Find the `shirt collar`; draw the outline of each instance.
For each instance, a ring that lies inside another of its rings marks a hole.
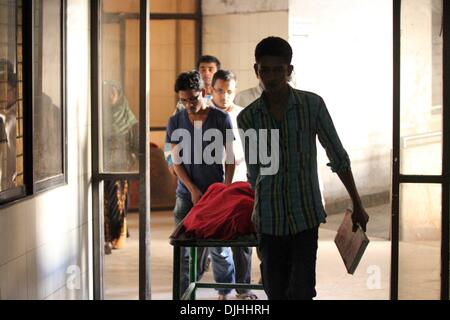
[[[301,98],[289,84],[289,92],[288,105],[286,111],[288,111],[293,108],[294,108],[294,106],[302,104],[302,102]],[[258,110],[266,114],[270,113],[269,112],[264,96],[264,92],[263,92],[260,99],[259,98]]]

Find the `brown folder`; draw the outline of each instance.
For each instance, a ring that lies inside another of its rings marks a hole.
[[[336,236],[334,241],[343,260],[348,273],[352,275],[355,271],[364,253],[369,242],[369,240],[365,233],[359,225],[356,232],[353,232],[352,229],[353,224],[351,218],[352,211],[349,209],[347,209],[343,220],[339,228]]]

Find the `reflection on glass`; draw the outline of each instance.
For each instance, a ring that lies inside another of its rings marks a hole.
[[[36,54],[34,82],[34,142],[33,146],[34,152],[34,176],[36,181],[41,181],[58,175],[63,173],[63,149],[62,138],[63,134],[62,115],[62,59],[61,36],[62,32],[61,17],[61,1],[49,0],[41,0],[35,2],[35,27]]]
[[[101,50],[100,65],[102,86],[101,103],[102,157],[102,171],[106,173],[129,173],[138,171],[138,144],[139,70],[139,1],[109,1],[102,1],[102,12],[100,32]],[[127,10],[121,13],[120,9]],[[128,17],[123,13],[129,13]]]
[[[20,13],[21,1],[13,1],[1,0],[0,3],[0,110],[0,192],[19,186],[23,184],[22,125],[22,84],[21,63],[22,65],[21,48],[22,44],[21,37],[21,19],[18,18]]]
[[[440,299],[440,256],[441,234],[441,185],[407,184],[403,184],[400,190],[400,222],[399,265],[399,299]]]
[[[133,168],[137,168],[139,146],[138,143],[138,122],[130,106],[127,98],[124,94],[122,87],[118,81],[105,80],[103,84],[103,144],[104,150],[107,155],[104,162],[104,169],[108,172],[128,172]]]
[[[401,127],[401,174],[409,174],[428,175],[441,174],[442,132],[442,92],[443,44],[441,31],[442,13],[442,0],[402,0],[401,15]]]

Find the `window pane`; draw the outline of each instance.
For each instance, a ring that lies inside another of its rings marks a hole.
[[[440,275],[441,221],[441,185],[407,184],[401,185],[400,196],[399,275],[399,299],[440,299]]]
[[[401,31],[401,148],[401,174],[434,175],[441,174],[442,166],[441,162],[442,156],[442,89],[443,45],[441,30],[442,12],[442,0],[402,0]]]
[[[153,13],[196,13],[196,0],[150,0],[150,12]]]
[[[139,146],[138,141],[139,101],[139,75],[140,71],[139,58],[139,1],[128,0],[126,1],[102,1],[101,9],[103,8],[100,19],[100,54],[99,58],[101,87],[100,105],[101,115],[101,146],[100,150],[101,156],[101,171],[107,173],[119,173],[138,172],[138,156]]]
[[[42,0],[35,2],[35,44],[34,89],[34,142],[33,146],[34,156],[34,176],[36,182],[44,180],[58,175],[63,173],[63,146],[62,139],[63,135],[62,114],[62,52],[61,41],[62,29],[61,20],[61,0]]]
[[[22,110],[23,106],[22,85],[22,36],[21,27],[22,19],[18,18],[21,13],[21,1],[0,0],[0,183],[0,192],[23,185],[23,115]]]

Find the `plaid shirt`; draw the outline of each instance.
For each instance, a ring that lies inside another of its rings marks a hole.
[[[269,130],[267,144],[270,144],[270,129],[279,129],[279,169],[277,173],[272,175],[263,175],[259,173],[262,165],[258,155],[257,164],[249,164],[249,157],[251,153],[259,151],[256,149],[252,150],[248,145],[244,145],[249,182],[256,191],[255,200],[255,205],[252,219],[260,233],[279,236],[296,234],[325,222],[326,214],[321,199],[317,171],[317,160],[316,135],[324,148],[330,161],[329,165],[334,173],[350,169],[350,160],[340,141],[323,99],[314,93],[291,89],[287,107],[282,121],[278,122],[270,114],[263,95],[242,111],[238,117],[238,127],[245,131],[249,129],[265,129]]]

